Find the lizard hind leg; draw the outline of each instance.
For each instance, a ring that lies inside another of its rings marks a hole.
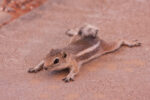
[[[110,43],[111,44],[107,43],[106,43],[102,41],[102,46],[104,50],[102,54],[102,55],[114,52],[121,48],[122,46],[126,46],[131,48],[132,47],[141,46],[141,43],[136,40],[134,41],[120,40],[118,42]]]
[[[78,29],[77,28],[75,29],[68,29],[65,33],[67,36],[72,37],[76,35],[78,35]]]
[[[141,43],[137,40],[135,40],[131,42],[124,40],[122,40],[122,45],[125,46],[132,47],[141,46]]]
[[[66,35],[72,38],[70,39],[69,43],[70,44],[82,38],[81,37],[81,36],[78,35],[78,29],[77,28],[75,29],[70,29],[66,31]]]

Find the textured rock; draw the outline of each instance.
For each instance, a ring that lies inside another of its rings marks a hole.
[[[10,21],[11,17],[9,14],[4,12],[0,11],[0,25],[1,25]]]

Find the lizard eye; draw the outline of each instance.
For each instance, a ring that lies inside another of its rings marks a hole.
[[[77,33],[80,35],[82,35],[82,30],[81,30]]]
[[[53,63],[55,64],[59,63],[59,59],[57,58],[56,58]]]

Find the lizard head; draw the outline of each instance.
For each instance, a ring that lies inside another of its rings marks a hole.
[[[55,70],[56,69],[60,69],[64,67],[66,67],[62,65],[66,63],[67,53],[66,53],[60,49],[51,49],[51,50],[47,55],[44,60],[44,66],[43,66],[45,70],[50,69]]]

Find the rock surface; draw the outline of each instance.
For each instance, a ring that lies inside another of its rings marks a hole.
[[[11,16],[7,13],[0,11],[0,28],[1,26],[1,25],[6,24],[7,24],[7,21],[8,23],[11,19]]]
[[[0,29],[0,99],[3,100],[102,100],[150,100],[150,52],[150,47],[150,1],[148,0],[78,0],[49,0],[43,5]],[[82,67],[80,72],[76,78],[74,82],[68,83],[64,83],[61,79],[68,73],[63,71],[59,72],[53,72],[43,71],[35,74],[31,74],[27,73],[28,68],[35,66],[46,54],[52,48],[64,47],[70,39],[64,35],[65,31],[70,28],[79,27],[86,23],[92,24],[98,26],[100,30],[99,32],[99,36],[104,39],[110,41],[117,40],[121,38],[132,40],[137,39],[142,42],[142,47],[130,48],[124,47],[118,51],[112,54],[106,55],[91,62],[87,64]]]

